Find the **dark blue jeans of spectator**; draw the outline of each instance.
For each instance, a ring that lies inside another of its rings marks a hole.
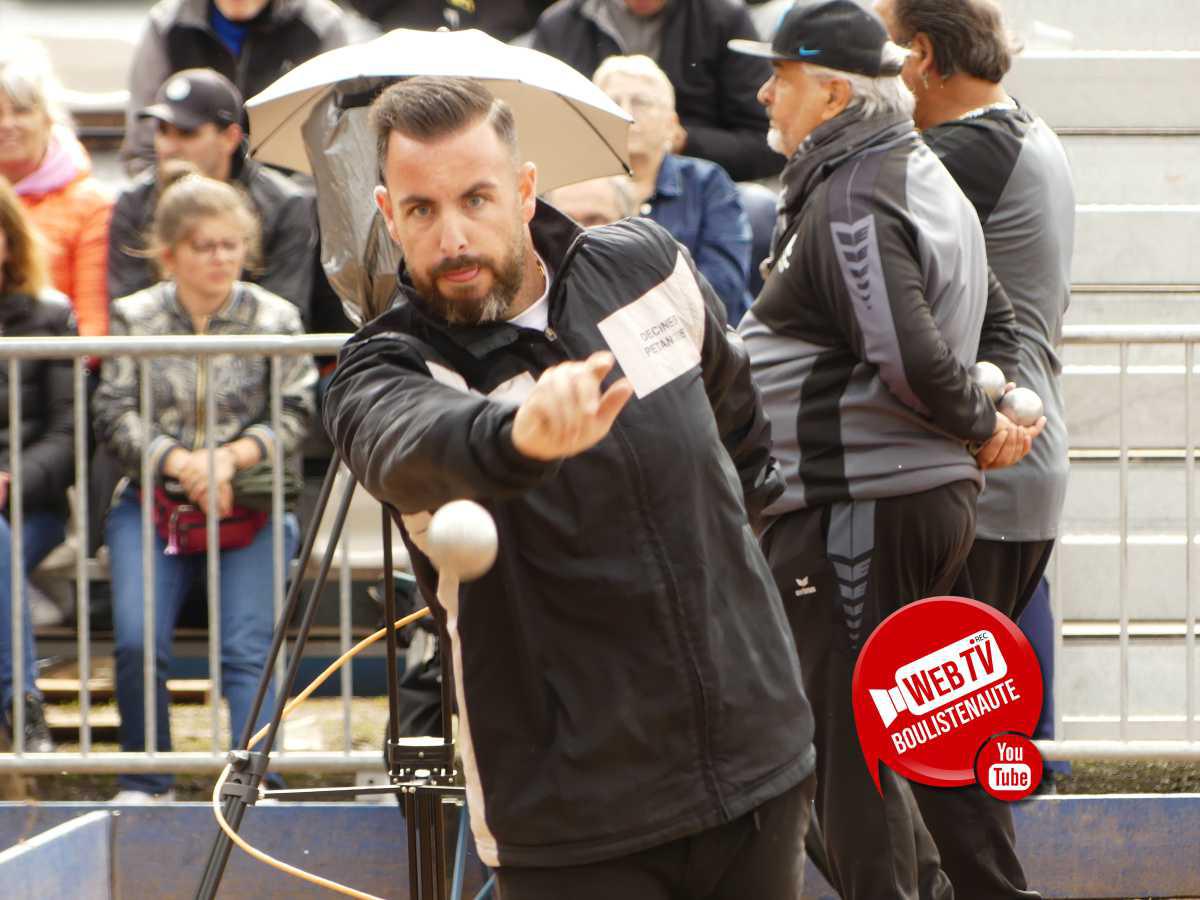
[[[0,704],[2,709],[9,710],[13,695],[13,663],[12,631],[11,556],[12,535],[10,522],[6,516],[0,516]],[[27,575],[57,546],[63,541],[65,534],[65,520],[61,515],[47,511],[26,511],[23,518],[23,575]],[[21,639],[22,649],[24,692],[38,695],[35,685],[36,676],[32,626],[27,593],[23,590],[23,625]]]
[[[272,523],[268,522],[247,548],[220,552],[220,626],[221,690],[229,705],[232,740],[240,740],[272,641],[274,624],[273,602]],[[138,491],[127,489],[108,514],[105,531],[110,554],[116,658],[116,692],[121,720],[120,731],[122,751],[145,750],[144,645],[145,628],[142,571],[142,517]],[[205,580],[206,555],[166,556],[164,540],[154,533],[154,602],[156,665],[156,746],[159,751],[171,750],[167,682],[174,627],[192,584]],[[166,774],[124,774],[118,779],[121,788],[158,794],[170,789],[174,777]],[[293,515],[286,515],[284,559],[292,559],[298,546],[298,526]],[[274,704],[274,688],[272,684],[255,726],[259,727],[270,719]]]
[[[1043,575],[1028,605],[1019,619],[1018,625],[1030,642],[1039,660],[1043,678],[1044,697],[1042,709],[1033,737],[1038,740],[1055,740],[1055,712],[1053,690],[1055,659],[1055,626],[1050,602],[1049,583]],[[1071,766],[1069,761],[1047,761],[1044,768],[1060,774],[1070,774]]]

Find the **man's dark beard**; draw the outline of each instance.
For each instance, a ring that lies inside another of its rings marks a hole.
[[[409,271],[410,279],[430,312],[453,325],[471,325],[504,320],[523,284],[524,272],[524,253],[519,240],[508,258],[502,265],[485,256],[465,255],[445,260],[432,270],[428,281]],[[465,269],[474,266],[489,270],[493,276],[492,289],[481,298],[457,299],[445,295],[439,290],[437,278],[449,272]]]

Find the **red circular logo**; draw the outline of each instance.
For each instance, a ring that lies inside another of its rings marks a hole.
[[[1040,783],[1043,772],[1043,763],[1040,753],[1034,743],[1024,735],[1012,733],[994,735],[982,747],[976,759],[975,770],[977,781],[982,788],[995,798],[1007,801],[1016,801],[1029,796]]]
[[[1030,644],[1012,620],[983,603],[960,597],[935,597],[908,604],[885,619],[866,642],[857,660],[852,685],[852,699],[858,736],[869,769],[878,789],[878,762],[884,762],[897,773],[920,783],[936,786],[961,786],[976,782],[974,763],[977,751],[988,738],[1001,732],[1033,733],[1042,706],[1042,679],[1037,659]]]

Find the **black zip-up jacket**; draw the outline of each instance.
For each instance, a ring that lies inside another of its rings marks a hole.
[[[153,120],[137,120],[137,112],[151,104],[159,87],[172,73],[191,68],[213,68],[234,83],[247,100],[299,64],[323,52],[349,43],[346,14],[330,0],[274,0],[249,24],[249,30],[239,56],[235,58],[208,22],[211,0],[160,0],[147,14],[146,26],[134,51],[130,71],[126,137],[120,156],[131,174],[142,170],[153,162]]]
[[[689,137],[681,153],[719,163],[736,182],[778,175],[786,160],[767,146],[768,118],[756,95],[772,73],[767,61],[728,50],[727,41],[740,38],[759,39],[745,6],[734,0],[671,0],[663,14],[661,49],[657,61],[675,89],[677,114]],[[561,0],[541,15],[534,30],[533,47],[561,59],[590,78],[601,62],[610,56],[625,54],[618,38],[588,14],[585,0]]]
[[[406,285],[406,301],[363,328],[345,348],[325,399],[325,423],[343,458],[368,491],[397,510],[422,591],[447,624],[459,694],[460,740],[479,855],[489,865],[571,865],[625,855],[727,822],[793,786],[813,770],[812,720],[777,590],[748,520],[780,490],[768,445],[768,428],[741,343],[725,326],[721,303],[665,229],[640,218],[586,232],[543,203],[532,224],[535,246],[554,274],[546,333],[506,324],[454,328],[428,316]],[[522,457],[511,441],[516,406],[545,368],[610,348],[625,375],[645,362],[639,389],[602,442],[578,456],[549,464]],[[456,609],[434,604],[435,572],[420,548],[430,511],[464,496],[482,502],[498,523],[499,555],[493,570],[463,587]]]
[[[67,490],[75,478],[73,365],[70,359],[52,360],[28,359],[21,362],[21,448],[23,509],[26,513],[37,510],[67,513]],[[4,337],[75,337],[76,331],[71,307],[66,298],[52,296],[37,298],[24,294],[0,294],[0,334]],[[11,473],[12,422],[9,417],[10,386],[8,365],[0,367],[0,471]],[[6,514],[11,508],[11,500],[5,507]]]
[[[251,281],[297,306],[305,323],[311,322],[311,301],[317,238],[317,215],[313,193],[280,173],[247,158],[243,147],[237,150],[233,159],[233,183],[243,188],[250,198],[258,215],[261,235],[261,257],[254,269],[243,274],[243,280]],[[153,286],[160,280],[152,261],[144,254],[146,238],[160,193],[156,172],[152,170],[144,173],[118,195],[110,222],[107,273],[107,285],[111,301]]]

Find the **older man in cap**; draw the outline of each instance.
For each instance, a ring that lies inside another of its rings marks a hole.
[[[770,117],[772,146],[786,155],[781,211],[765,286],[740,327],[772,424],[773,447],[787,481],[786,493],[769,507],[763,547],[785,601],[815,719],[819,785],[816,803],[835,889],[845,898],[946,898],[955,895],[906,781],[884,767],[878,794],[859,749],[852,713],[851,678],[859,651],[875,627],[898,607],[921,598],[951,592],[970,549],[983,470],[1009,465],[1024,457],[1045,421],[1024,429],[1002,417],[968,372],[983,343],[988,359],[1011,360],[1016,344],[1011,304],[988,272],[983,234],[971,204],[913,129],[913,98],[899,77],[905,53],[889,41],[881,21],[851,0],[800,3],[787,12],[771,44],[737,41],[730,48],[770,59],[775,73],[758,94]]]

